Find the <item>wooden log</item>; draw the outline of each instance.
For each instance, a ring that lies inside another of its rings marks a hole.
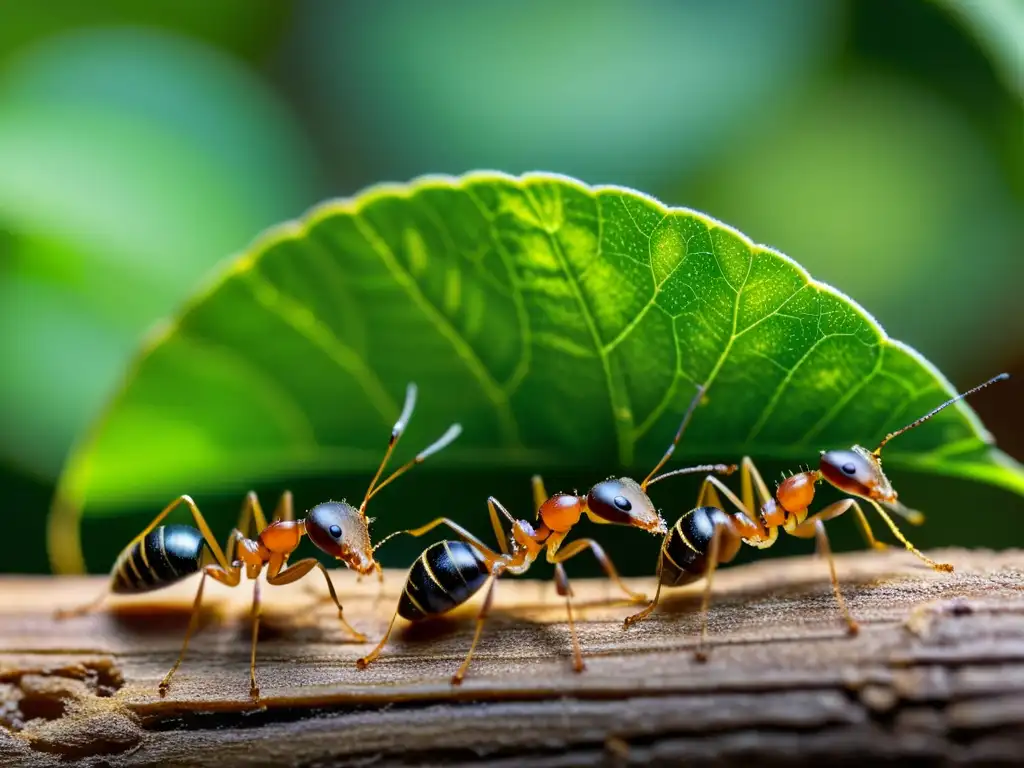
[[[933,573],[903,550],[838,556],[843,591],[862,628],[858,637],[847,636],[830,591],[825,562],[814,558],[776,559],[719,571],[710,619],[713,646],[706,664],[693,660],[702,584],[671,591],[655,615],[625,632],[621,619],[635,611],[606,580],[575,581],[577,620],[588,669],[574,674],[564,606],[550,582],[502,579],[478,655],[461,688],[448,681],[467,649],[480,596],[444,620],[397,633],[379,662],[360,672],[353,662],[370,648],[347,639],[317,580],[280,588],[263,586],[265,612],[257,663],[262,695],[258,705],[249,700],[249,589],[208,584],[202,629],[165,698],[156,687],[178,652],[197,580],[152,595],[114,600],[99,612],[59,622],[52,617],[53,609],[87,601],[105,586],[105,579],[0,578],[0,753],[2,766],[68,765],[68,758],[105,766],[407,765],[414,764],[559,766],[603,764],[810,765],[905,761],[923,765],[1019,764],[1024,757],[1024,553],[948,550],[929,553],[956,566],[955,574]],[[384,585],[334,572],[349,620],[376,641],[388,623],[405,575],[388,571]],[[630,579],[633,588],[653,592],[652,579]]]

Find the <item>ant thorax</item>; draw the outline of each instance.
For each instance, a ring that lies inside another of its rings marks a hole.
[[[577,495],[573,494],[556,493],[547,499],[539,508],[538,515],[541,521],[546,527],[555,532],[567,532],[578,523],[583,511],[581,500]]]

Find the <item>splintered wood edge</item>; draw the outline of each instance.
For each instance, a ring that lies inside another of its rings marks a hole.
[[[165,750],[157,764],[175,751],[161,738],[182,736],[196,717],[228,718],[264,714],[269,740],[278,714],[305,710],[321,719],[331,712],[364,741],[343,746],[320,730],[321,746],[306,745],[309,759],[385,749],[375,732],[383,726],[395,752],[475,745],[485,729],[517,723],[555,740],[541,725],[565,710],[605,735],[686,731],[719,718],[725,731],[756,727],[759,718],[785,731],[785,723],[856,725],[866,712],[898,711],[904,699],[947,700],[943,729],[1024,721],[1024,553],[952,550],[929,552],[934,559],[955,564],[954,574],[935,573],[904,550],[839,555],[836,561],[845,596],[863,631],[847,637],[835,607],[824,561],[811,557],[775,559],[722,569],[717,575],[709,624],[714,645],[710,663],[693,660],[702,582],[670,591],[653,617],[624,632],[621,619],[637,610],[605,579],[573,580],[579,634],[588,666],[583,675],[571,672],[565,605],[550,582],[510,578],[501,580],[483,643],[464,685],[454,688],[448,679],[467,649],[482,594],[431,630],[397,633],[379,662],[362,672],[353,663],[372,646],[346,642],[318,577],[285,588],[263,587],[266,635],[259,643],[260,703],[248,699],[248,621],[251,587],[232,590],[208,584],[204,623],[167,697],[157,696],[156,684],[176,656],[196,586],[194,579],[158,593],[113,601],[99,613],[59,622],[51,618],[54,609],[88,601],[105,587],[105,578],[3,577],[0,583],[0,684],[27,701],[61,700],[61,717],[33,720],[14,732],[13,750],[62,754],[115,754],[145,744]],[[349,620],[377,641],[388,624],[406,572],[388,571],[383,584],[332,571]],[[956,685],[920,675],[923,668],[969,668],[975,664],[997,673],[964,701],[957,699]],[[704,703],[766,713],[742,723],[729,714],[689,711],[696,696]],[[419,707],[432,725],[425,731],[408,730],[409,707]],[[473,725],[447,740],[438,724],[461,719]],[[204,727],[197,739],[218,755],[217,738]],[[653,594],[653,579],[627,579],[633,589]],[[638,707],[649,715],[643,722],[624,715]],[[471,702],[492,702],[490,710],[465,710]],[[677,712],[655,718],[662,705]],[[156,738],[151,729],[174,729]]]

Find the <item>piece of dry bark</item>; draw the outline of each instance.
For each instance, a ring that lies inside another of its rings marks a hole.
[[[362,672],[353,663],[371,647],[349,641],[328,605],[311,595],[322,583],[263,589],[265,612],[258,662],[262,699],[257,707],[248,697],[249,589],[207,585],[204,625],[165,698],[156,687],[178,652],[196,580],[162,592],[113,602],[97,613],[57,623],[51,610],[87,600],[103,587],[103,579],[7,578],[0,580],[0,747],[3,766],[66,764],[68,756],[94,765],[484,765],[676,764],[844,765],[869,761],[913,761],[919,764],[1011,764],[1024,760],[1024,553],[950,550],[930,553],[957,566],[955,574],[935,574],[906,552],[852,554],[837,558],[845,596],[863,631],[849,638],[835,606],[823,561],[813,558],[773,560],[719,571],[710,619],[713,647],[707,664],[693,661],[701,584],[671,591],[653,617],[624,632],[621,619],[635,611],[606,580],[574,581],[579,632],[588,664],[584,674],[573,674],[564,604],[549,582],[502,579],[481,647],[461,688],[448,682],[469,644],[480,596],[444,620],[397,635],[378,662]],[[405,574],[390,571],[383,585],[333,572],[350,621],[375,641],[386,628]],[[652,593],[652,579],[632,579],[631,587]]]

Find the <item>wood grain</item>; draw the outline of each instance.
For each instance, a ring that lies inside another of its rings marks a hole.
[[[815,558],[777,559],[720,571],[709,621],[715,646],[704,665],[693,660],[701,584],[671,591],[655,616],[624,632],[621,620],[634,610],[607,581],[573,581],[587,671],[573,674],[564,604],[549,582],[507,579],[500,582],[480,652],[461,688],[448,682],[468,646],[480,597],[442,621],[398,633],[380,661],[361,672],[353,662],[371,647],[349,642],[316,582],[263,590],[265,610],[258,664],[262,696],[257,706],[248,698],[249,589],[208,585],[203,627],[166,697],[157,695],[157,683],[177,655],[196,581],[145,597],[119,599],[92,615],[56,622],[51,611],[87,600],[104,587],[104,579],[0,578],[0,755],[2,766],[68,765],[68,758],[109,766],[512,764],[543,766],[608,764],[791,765],[907,760],[923,764],[1010,764],[1024,760],[1024,553],[948,550],[929,553],[956,566],[955,574],[934,574],[904,551],[847,555],[837,558],[844,593],[863,631],[847,637],[828,585],[826,564]],[[404,572],[388,572],[384,585],[333,572],[350,621],[375,641],[385,628],[403,584]],[[632,588],[651,592],[652,579],[632,579]]]

